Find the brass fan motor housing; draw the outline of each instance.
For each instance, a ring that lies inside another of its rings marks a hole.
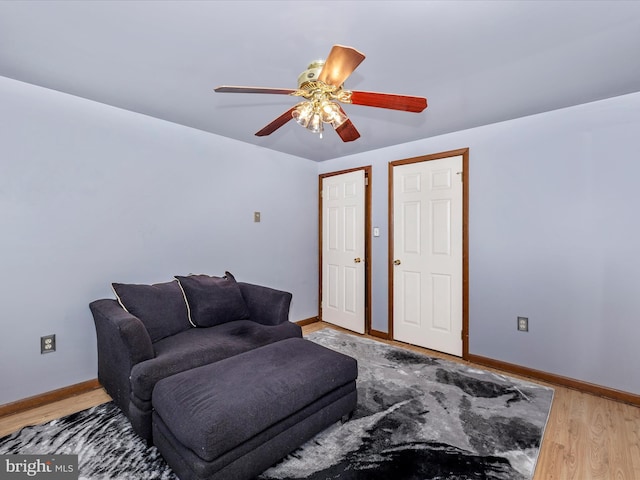
[[[306,70],[299,75],[297,80],[299,89],[305,88],[303,87],[310,82],[315,82],[317,79],[325,63],[325,60],[317,60],[308,65]]]

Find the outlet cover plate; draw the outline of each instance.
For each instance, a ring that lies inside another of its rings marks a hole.
[[[41,336],[41,354],[55,352],[56,348],[55,334],[50,335]]]
[[[528,332],[528,317],[519,317],[521,316],[517,317],[517,328],[519,331]]]

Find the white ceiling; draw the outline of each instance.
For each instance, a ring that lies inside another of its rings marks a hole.
[[[0,75],[60,91],[316,161],[320,161],[477,126],[633,92],[640,91],[640,1],[167,1],[5,1],[0,1]],[[312,60],[325,57],[333,44],[350,45],[368,56],[344,85],[349,89],[426,96],[430,107],[419,114],[352,105],[344,107],[362,137],[346,144],[331,130],[321,139],[291,121],[268,137],[255,137],[254,133],[299,101],[291,96],[214,93],[213,88],[221,84],[295,88],[297,77]]]

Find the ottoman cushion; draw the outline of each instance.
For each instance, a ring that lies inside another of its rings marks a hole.
[[[156,412],[173,435],[175,439],[205,461],[211,461],[314,402],[325,395],[357,379],[357,363],[355,359],[301,338],[290,338],[211,364],[180,373],[159,381],[154,388],[152,402]]]

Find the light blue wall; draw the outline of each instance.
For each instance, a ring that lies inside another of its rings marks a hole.
[[[318,164],[0,77],[0,242],[1,294],[0,404],[96,378],[95,332],[87,305],[93,298],[111,297],[110,282],[153,282],[169,280],[173,274],[200,272],[218,274],[227,268],[240,279],[287,289],[295,294],[290,319],[297,320],[317,315],[317,174],[372,164],[372,224],[381,228],[381,236],[373,239],[373,328],[387,331],[387,162],[465,147],[470,147],[470,345],[471,353],[638,394],[640,390],[640,361],[635,351],[640,332],[640,259],[636,253],[640,232],[636,209],[640,204],[638,146],[640,127],[640,93],[410,143]],[[51,333],[57,334],[58,352],[40,356],[39,336]],[[530,317],[530,332],[523,334],[514,329],[517,315]],[[260,225],[251,221],[254,210],[263,212]]]
[[[1,298],[0,405],[97,377],[95,333],[87,303],[97,298],[112,297],[111,281],[144,283],[167,281],[177,274],[202,273],[217,275],[229,269],[238,280],[264,284],[293,292],[291,321],[317,316],[317,164],[152,118],[0,77],[0,292]],[[57,353],[40,355],[39,336],[54,333],[57,337]],[[253,211],[262,211],[262,223],[253,223]]]
[[[321,163],[320,174],[363,165],[373,165],[372,225],[381,227],[381,237],[372,239],[372,323],[374,329],[387,331],[388,161],[470,147],[469,265],[470,281],[470,353],[475,354],[640,395],[640,357],[637,352],[640,335],[640,225],[638,210],[640,203],[640,162],[638,156],[640,132],[640,93],[638,93],[419,141]],[[530,332],[523,333],[516,331],[516,316],[530,318]]]

